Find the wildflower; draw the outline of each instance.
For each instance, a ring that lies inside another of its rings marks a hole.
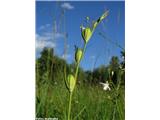
[[[90,28],[88,27],[84,28],[82,25],[81,30],[82,37],[85,43],[87,43],[92,35],[92,32]]]
[[[104,91],[109,90],[110,91],[112,89],[110,89],[108,81],[105,82],[107,83],[104,83],[100,82],[101,85],[103,85],[103,90],[106,90]]]
[[[67,78],[67,80],[69,84],[69,88],[70,92],[72,92],[75,86],[75,81],[76,83],[74,76],[71,74],[69,74]]]
[[[78,48],[75,54],[75,59],[77,63],[79,63],[82,57],[83,52],[82,51],[82,50]]]
[[[112,76],[114,75],[114,71],[111,72]]]
[[[103,14],[102,15],[102,16],[98,18],[96,22],[93,22],[93,27],[91,31],[91,28],[87,27],[85,29],[82,25],[81,28],[80,26],[81,30],[82,37],[85,43],[87,43],[91,37],[92,35],[92,34],[99,23],[108,16],[108,11],[107,11]],[[86,17],[87,21],[89,20],[89,17]]]

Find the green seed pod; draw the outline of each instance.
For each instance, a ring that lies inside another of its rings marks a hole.
[[[101,21],[107,17],[109,12],[110,11],[106,11],[100,18],[100,22]]]
[[[92,32],[90,28],[88,26],[87,28],[83,28],[82,33],[83,40],[84,40],[86,44],[89,40],[92,34]]]
[[[82,57],[82,53],[83,53],[81,49],[77,49],[75,55],[75,60],[78,64],[79,63]]]
[[[108,16],[109,11],[107,11],[103,14],[102,15],[102,16],[98,18],[96,22],[93,23],[93,29],[95,29],[100,22]]]
[[[75,86],[75,81],[76,83],[74,76],[71,74],[69,74],[67,78],[68,83],[69,87],[69,91],[72,92]]]

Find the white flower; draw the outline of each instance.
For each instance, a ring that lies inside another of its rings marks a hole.
[[[114,75],[114,71],[112,71],[111,75],[112,73],[112,77]]]
[[[104,91],[109,90],[110,91],[112,89],[110,89],[108,81],[105,82],[107,83],[104,83],[100,82],[101,85],[103,85],[103,90],[106,90]]]

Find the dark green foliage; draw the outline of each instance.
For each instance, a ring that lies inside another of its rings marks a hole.
[[[73,94],[72,114],[72,118],[76,117],[79,112],[83,110],[76,120],[110,120],[114,118],[116,120],[124,120],[124,88],[125,62],[123,58],[120,62],[119,57],[113,56],[108,66],[101,66],[92,71],[85,71],[80,67],[79,70],[77,85]],[[51,48],[44,48],[41,54],[40,58],[36,58],[36,117],[43,118],[52,117],[56,117],[60,120],[64,120],[67,119],[68,97],[68,92],[66,89],[64,78],[66,74],[70,73],[74,73],[75,69],[75,64],[77,63],[68,64],[65,60],[54,55],[54,50]],[[102,85],[100,86],[99,82],[105,82],[108,80],[110,83],[111,91],[103,91]],[[112,77],[112,71],[114,71],[114,75]],[[66,72],[65,70],[66,67]]]
[[[36,76],[37,84],[41,83],[39,82],[44,82],[46,81],[45,78],[50,80],[49,81],[52,83],[54,82],[59,83],[63,83],[64,77],[64,69],[66,66],[66,75],[67,73],[71,73],[73,74],[75,70],[76,63],[68,64],[67,64],[65,60],[60,58],[56,56],[54,56],[53,49],[49,48],[44,48],[44,49],[41,53],[41,57],[36,60]],[[110,63],[107,67],[103,65],[98,68],[96,68],[93,72],[89,71],[83,71],[83,69],[79,67],[78,83],[82,83],[92,84],[96,84],[100,82],[104,82],[111,79],[114,84],[117,84],[117,75],[120,70],[120,65],[122,70],[124,67],[125,63],[123,59],[120,63],[118,57],[114,56],[111,59]],[[124,78],[125,76],[124,71],[122,75],[123,82],[124,84]],[[122,56],[124,56],[124,52],[122,52]],[[114,72],[113,76],[112,73],[112,72]]]

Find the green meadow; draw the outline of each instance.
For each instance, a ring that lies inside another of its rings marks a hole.
[[[93,71],[85,71],[81,68],[79,68],[78,79],[75,89],[73,93],[73,97],[71,107],[72,107],[71,112],[71,119],[74,120],[124,120],[125,114],[125,96],[124,89],[125,91],[124,72],[124,61],[120,62],[117,57],[113,56],[108,66],[101,66]],[[36,118],[58,118],[58,120],[67,120],[68,105],[69,97],[68,99],[69,93],[66,87],[64,79],[64,70],[66,67],[67,74],[73,72],[75,68],[75,64],[67,64],[65,60],[53,55],[53,49],[45,48],[41,53],[41,57],[36,60]],[[111,90],[103,90],[103,86],[98,83],[100,82],[104,82],[108,79]],[[112,77],[111,71],[114,71],[114,75]],[[120,65],[123,68],[119,68]]]

